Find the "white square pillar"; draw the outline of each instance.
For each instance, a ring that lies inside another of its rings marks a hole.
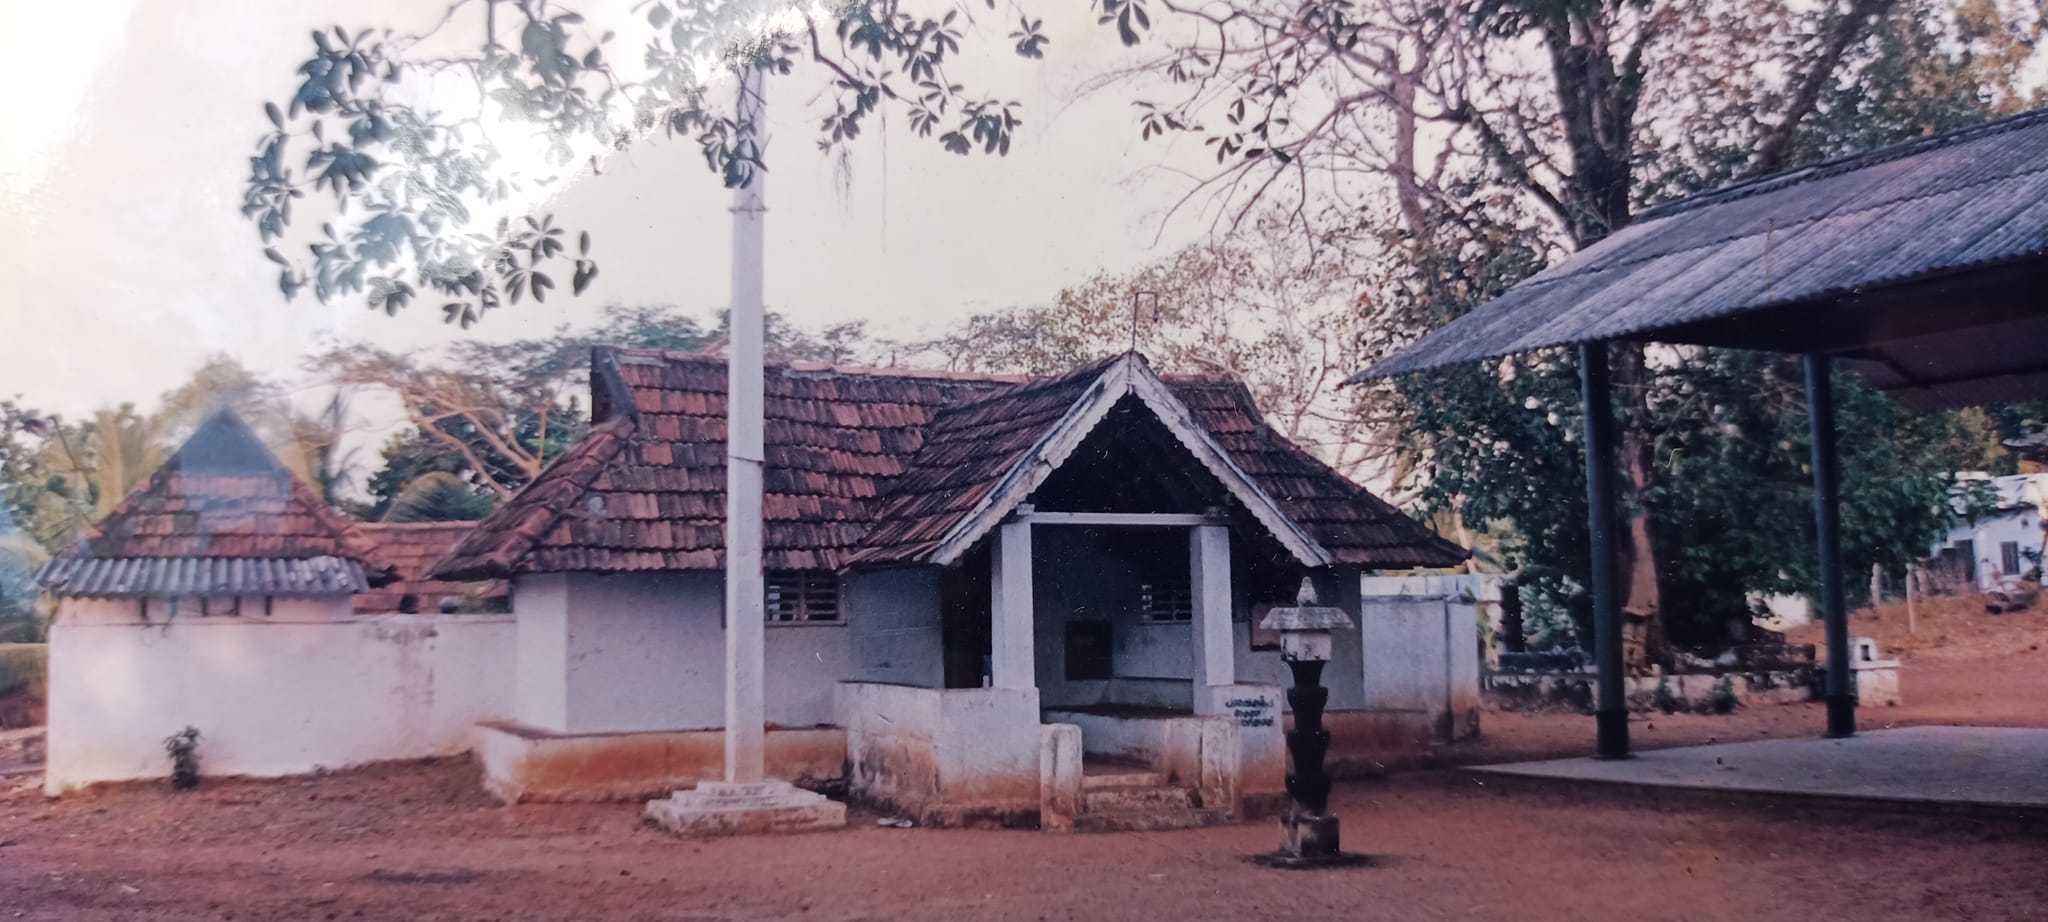
[[[1221,525],[1204,525],[1192,528],[1190,535],[1190,574],[1191,580],[1194,702],[1197,713],[1225,713],[1218,702],[1219,696],[1208,692],[1211,688],[1235,685],[1231,586],[1228,529]]]
[[[992,605],[991,610],[992,685],[999,688],[1035,689],[1033,558],[1031,525],[1026,521],[1001,524],[992,547],[991,566]]]

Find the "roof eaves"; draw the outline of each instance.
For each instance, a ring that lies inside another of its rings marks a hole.
[[[537,544],[575,504],[574,497],[558,500],[555,494],[570,493],[579,498],[624,445],[636,426],[635,417],[618,415],[592,427],[577,444],[568,449],[527,486],[483,520],[442,559],[427,570],[426,578],[449,581],[471,581],[511,577]]]
[[[1134,375],[1133,389],[1175,437],[1214,476],[1305,566],[1328,566],[1336,559],[1279,505],[1193,417],[1187,407],[1149,367],[1139,365]],[[1262,427],[1263,420],[1253,415]]]
[[[945,565],[955,562],[1014,510],[1063,463],[1126,393],[1136,395],[1177,440],[1305,566],[1325,566],[1335,562],[1335,557],[1287,515],[1275,499],[1266,493],[1196,421],[1167,384],[1135,353],[1127,353],[1103,364],[1096,381],[1045,434],[1013,463],[991,491],[944,536],[926,556],[932,562]]]
[[[1109,412],[1117,397],[1128,391],[1130,370],[1136,360],[1134,354],[1126,354],[1092,369],[1098,375],[1092,384],[1040,438],[1011,464],[992,489],[941,538],[927,556],[931,562],[947,566],[955,562],[1008,515],[1059,466]],[[1072,382],[1073,374],[1056,379],[1063,384]],[[983,402],[973,400],[968,407]]]

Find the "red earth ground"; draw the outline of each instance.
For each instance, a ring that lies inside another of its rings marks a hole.
[[[844,833],[702,841],[679,840],[640,825],[635,805],[496,805],[480,792],[472,763],[454,760],[386,765],[306,779],[213,782],[183,795],[152,785],[111,787],[50,802],[27,788],[0,794],[0,919],[736,919],[1205,919],[1824,920],[2048,918],[2048,827],[2016,821],[1611,797],[1580,791],[1505,791],[1452,771],[1421,771],[1341,785],[1335,797],[1348,845],[1377,857],[1370,868],[1316,873],[1263,870],[1241,859],[1276,842],[1271,821],[1183,832],[1062,836],[1019,831],[886,830],[859,812]],[[1960,722],[2048,727],[2048,646],[2029,639],[2048,619],[2037,611],[1996,626],[2009,642],[1975,644],[1967,656],[1949,657],[1941,645],[1906,650],[1905,707],[1864,711],[1864,725]],[[1586,752],[1592,721],[1576,714],[1486,714],[1483,740],[1444,749],[1439,758],[1464,763]],[[1823,722],[1818,707],[1753,708],[1729,716],[1659,715],[1632,724],[1640,747],[1815,733]]]

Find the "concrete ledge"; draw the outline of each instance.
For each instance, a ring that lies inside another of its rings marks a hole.
[[[487,791],[505,803],[542,802],[630,801],[658,797],[723,777],[723,730],[707,729],[564,735],[509,721],[479,724],[477,749]],[[831,727],[769,730],[766,737],[766,774],[805,786],[819,786],[842,777],[846,755],[845,731]]]
[[[1036,689],[938,689],[851,682],[840,685],[838,703],[841,722],[846,726],[845,757],[849,795],[889,811],[907,814],[926,826],[1037,826],[1041,804],[1041,732]]]
[[[1462,790],[1476,786],[1500,794],[1598,796],[1622,803],[1660,810],[1736,807],[1768,812],[1786,820],[1801,815],[1854,815],[1935,816],[2023,822],[2036,829],[2048,828],[2048,806],[2023,803],[1984,803],[1884,798],[1879,796],[1691,787],[1656,784],[1631,784],[1572,777],[1505,774],[1483,766],[1448,769],[1440,776],[1446,784]]]
[[[711,836],[814,831],[842,828],[846,825],[846,805],[778,780],[755,784],[702,783],[692,790],[676,791],[668,797],[648,802],[645,814],[649,822],[669,832],[686,836]]]
[[[1738,801],[1776,805],[1795,803],[2003,817],[2037,817],[2048,811],[2048,783],[2044,783],[2038,766],[2048,761],[2048,730],[2032,729],[1934,726],[1865,732],[1846,739],[1790,738],[1642,751],[1628,760],[1606,761],[1584,758],[1505,764],[1465,770],[1487,786],[1587,786],[1609,793],[1626,793],[1652,800]]]
[[[1082,738],[1080,728],[1074,725],[1053,723],[1041,726],[1040,781],[1041,799],[1039,813],[1039,828],[1051,832],[1071,832],[1081,808],[1083,779]]]

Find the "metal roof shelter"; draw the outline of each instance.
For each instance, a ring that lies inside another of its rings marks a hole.
[[[1816,514],[1828,656],[1829,735],[1855,732],[1840,558],[1837,465],[1829,369],[1838,360],[1911,408],[1926,410],[2048,395],[2048,109],[1729,186],[1649,210],[1629,226],[1531,278],[1350,379],[1352,383],[1552,347],[1578,347],[1585,413],[1596,654],[1600,668],[1597,714],[1601,757],[1626,757],[1628,750],[1614,558],[1613,440],[1606,344],[1611,341],[1691,344],[1803,354],[1813,437]]]

